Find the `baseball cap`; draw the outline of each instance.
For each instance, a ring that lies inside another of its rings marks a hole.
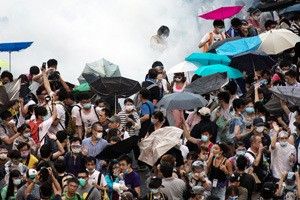
[[[199,109],[198,113],[203,116],[210,115],[211,112],[209,108],[205,107],[201,107],[203,108]]]
[[[111,116],[113,117],[108,118],[109,121],[113,123],[115,122],[116,123],[121,123],[121,120],[119,116],[115,115]]]
[[[33,179],[36,177],[37,173],[38,172],[34,169],[28,169],[28,178]]]
[[[199,167],[203,168],[205,165],[206,164],[202,161],[198,160],[196,161],[195,161],[192,163],[192,167]]]
[[[256,118],[254,118],[253,123],[253,125],[257,127],[261,126],[265,126],[265,123],[264,123],[262,118],[258,117]]]

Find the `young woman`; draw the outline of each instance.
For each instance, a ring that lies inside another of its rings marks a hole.
[[[119,165],[117,160],[112,160],[109,165],[108,170],[108,172],[106,176],[105,177],[106,183],[107,181],[108,189],[108,194],[111,200],[118,200],[119,198],[118,192],[116,192],[113,188],[113,184],[115,183],[119,183],[119,173],[120,175]]]
[[[16,197],[17,191],[22,185],[22,178],[21,173],[17,170],[12,170],[9,175],[9,178],[8,185],[4,187],[1,191],[1,198],[4,200],[16,200]]]

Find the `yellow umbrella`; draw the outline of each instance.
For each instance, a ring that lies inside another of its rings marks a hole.
[[[0,67],[3,71],[3,69],[8,70],[9,68],[9,63],[7,61],[0,59]]]

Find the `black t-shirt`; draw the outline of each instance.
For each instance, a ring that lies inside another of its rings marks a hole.
[[[252,193],[254,192],[256,187],[256,183],[254,177],[252,175],[245,173],[243,173],[240,178],[240,186],[246,188],[248,191],[248,200],[251,200]]]

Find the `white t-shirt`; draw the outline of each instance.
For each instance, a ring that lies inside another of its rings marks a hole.
[[[82,126],[82,122],[84,123],[84,127],[86,128],[90,128],[91,127],[93,123],[98,122],[98,118],[97,115],[99,116],[99,114],[98,114],[101,110],[102,109],[98,107],[94,108],[94,106],[92,106],[89,112],[86,112],[79,103],[76,107],[75,105],[72,109],[72,118],[76,118],[76,126]],[[80,110],[78,106],[82,107],[81,108],[81,111]],[[82,113],[81,114],[80,116],[80,112]],[[79,117],[82,116],[82,120],[81,117]]]
[[[52,125],[49,131],[53,133],[58,133],[56,132],[61,131],[65,129],[66,112],[64,106],[60,103],[56,103],[57,117],[58,120],[59,118],[59,122],[57,126],[54,126]]]
[[[288,143],[286,147],[281,147],[281,145],[277,142],[274,150],[271,149],[271,147],[270,146],[271,157],[271,169],[274,177],[280,179],[282,175],[282,173],[287,172],[292,170],[292,168],[290,164],[289,159],[292,154],[296,157],[296,150],[294,146]]]
[[[224,40],[226,37],[224,33],[220,34],[215,34],[217,33],[212,32],[212,38],[211,45],[216,42]],[[202,37],[202,38],[200,42],[200,43],[204,43],[208,41],[210,38],[210,36],[211,32],[207,33]]]
[[[42,122],[39,126],[39,136],[40,142],[44,137],[47,133],[48,133],[51,126],[53,122],[53,120],[51,116],[50,118]]]
[[[98,181],[98,180],[100,172],[97,170],[95,170],[93,174],[89,175],[88,183],[91,185],[95,184],[96,183],[97,185]],[[106,186],[107,184],[107,183],[103,174],[101,174],[101,177],[100,186],[103,185],[101,186]]]

